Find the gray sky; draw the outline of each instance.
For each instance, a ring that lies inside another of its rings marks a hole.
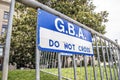
[[[94,5],[96,6],[96,10],[97,12],[106,10],[109,14],[108,18],[109,20],[106,24],[107,27],[106,28],[107,33],[104,35],[112,40],[118,39],[119,45],[120,43],[120,0],[93,0]]]

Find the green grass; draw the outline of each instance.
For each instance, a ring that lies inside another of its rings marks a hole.
[[[35,70],[15,70],[13,71],[9,71],[8,80],[35,80]],[[57,76],[53,76],[53,75],[42,72],[40,73],[41,75],[40,76],[41,78],[39,79],[44,80],[57,80],[58,79]],[[1,80],[1,71],[0,73],[0,80]]]
[[[69,78],[72,80],[74,80],[74,73],[73,68],[62,68],[62,76]],[[86,75],[85,77],[85,71],[84,67],[77,67],[77,71],[76,69],[77,73],[77,80],[85,80]],[[94,76],[93,67],[87,67],[88,79],[89,80],[94,80]],[[99,67],[97,67],[95,68],[97,79],[97,80],[101,80]],[[55,68],[51,69],[45,69],[44,71],[53,73],[57,74],[57,69],[53,69]],[[106,80],[106,76],[105,69],[104,67],[101,68],[102,70],[103,73],[104,71],[103,76],[104,80]],[[107,68],[107,72],[109,80],[110,78],[110,71],[108,66]],[[114,77],[113,69],[111,69],[112,73],[113,80],[115,80],[115,75]],[[116,74],[117,76],[117,73]],[[117,80],[117,79],[116,78],[116,80]]]
[[[8,80],[35,80],[35,70],[15,70],[13,71],[9,71]],[[74,80],[74,75],[73,68],[62,68],[62,76],[66,77],[72,80]],[[41,76],[40,80],[58,80],[58,77],[51,74],[46,73],[41,71],[40,74],[40,78]],[[77,80],[85,80],[85,71],[84,67],[78,67],[77,70]],[[94,80],[94,76],[93,69],[92,67],[87,67],[88,75],[88,80]],[[54,74],[58,74],[58,69],[56,68],[52,68],[54,69],[43,69],[43,71],[50,72]],[[97,80],[101,80],[100,76],[100,72],[99,67],[96,67],[96,72]],[[102,71],[104,71],[103,75],[104,79],[105,80],[106,80],[105,70],[102,66]],[[108,77],[110,80],[110,72],[108,66],[107,69]],[[112,77],[114,77],[113,74],[114,76],[113,69],[110,69],[112,70]],[[0,74],[0,80],[1,80],[1,72]]]

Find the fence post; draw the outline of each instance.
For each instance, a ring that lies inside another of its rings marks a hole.
[[[75,58],[75,54],[73,54],[73,60],[74,72],[74,80],[77,80],[76,68],[76,63]]]
[[[100,63],[100,54],[98,44],[97,35],[93,36],[95,37],[96,48],[97,52],[98,61],[100,73],[101,80],[103,80],[103,76],[102,69]]]
[[[111,47],[112,47],[110,42],[108,42],[108,45],[110,53],[110,60],[113,68],[113,72],[114,76],[113,74],[114,78],[112,78],[116,80],[116,74],[114,66],[112,53]]]
[[[120,47],[118,47],[118,69],[119,73],[118,76],[119,80],[120,80]],[[118,44],[118,40],[116,38],[115,42]]]
[[[94,80],[97,80],[97,77],[95,67],[95,63],[94,56],[92,56],[92,60],[93,68],[94,76]]]
[[[118,64],[119,68],[119,80],[120,80],[120,48],[118,48],[118,54],[119,58],[118,62],[119,66]]]
[[[88,76],[87,69],[87,62],[85,54],[83,57],[84,58],[84,62],[85,68],[84,66],[85,70],[85,80],[88,80]]]
[[[41,52],[40,50],[40,54],[37,46],[36,44],[36,80],[40,80],[40,64],[39,66],[40,62],[40,56]]]
[[[38,41],[37,43],[38,39],[38,26],[36,24],[36,55],[35,53],[36,61],[36,67],[35,65],[36,69],[36,80],[40,80],[40,57],[41,51],[38,50]],[[39,8],[38,7],[38,9],[39,9]],[[38,14],[39,14],[39,13],[38,12]]]
[[[109,43],[105,41],[105,47],[107,55],[107,57],[109,65],[109,69],[110,73],[109,71],[110,75],[110,80],[113,80],[111,67],[109,54],[108,45],[107,43]]]
[[[100,37],[100,42],[102,50],[102,55],[104,63],[105,73],[106,76],[106,80],[108,80],[108,75],[107,70],[106,61],[105,54],[103,46],[104,45],[101,38]]]
[[[58,80],[62,80],[61,71],[61,55],[62,54],[58,53]]]
[[[117,57],[118,55],[118,80],[120,80],[120,47],[117,47],[118,51],[116,52],[118,52]],[[118,40],[116,39],[115,41],[118,46]]]
[[[4,60],[3,59],[4,63],[3,61],[2,75],[2,80],[7,80],[8,76],[8,68],[9,64],[8,66],[9,62],[9,57],[10,47],[11,37],[12,29],[12,25],[13,21],[12,23],[13,17],[14,12],[15,0],[11,0],[10,12],[9,16],[8,25],[8,29],[6,39],[5,49]]]

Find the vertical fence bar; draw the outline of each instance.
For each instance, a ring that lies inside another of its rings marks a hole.
[[[39,54],[38,45],[38,41],[37,43],[38,37],[38,26],[36,26],[36,80],[40,80],[40,58],[41,50],[40,52]],[[39,13],[38,12],[38,14],[39,14]]]
[[[43,53],[43,60],[42,58],[43,62],[43,65],[42,63],[43,69],[45,69],[45,65],[46,61],[45,63],[46,53],[45,52],[41,52]]]
[[[44,67],[45,63],[45,54],[43,52],[43,68],[46,68]]]
[[[54,57],[53,64],[53,68],[55,68],[55,63],[56,65],[55,60],[55,54],[57,53],[54,53],[53,59]]]
[[[94,76],[94,80],[97,80],[96,72],[95,67],[94,55],[93,57],[92,55],[92,60],[93,68]]]
[[[40,56],[41,52],[40,50],[40,54],[38,48],[36,45],[36,80],[40,80]]]
[[[62,80],[61,71],[61,55],[62,54],[58,53],[58,80]]]
[[[90,80],[92,80],[92,66],[93,68],[92,56],[90,56],[90,72],[91,72],[90,76]]]
[[[78,79],[77,78],[76,69],[76,63],[75,58],[75,54],[73,54],[73,61],[74,73],[74,80]]]
[[[53,68],[55,68],[56,60],[56,56],[55,58],[56,54],[55,52],[54,55],[54,64]]]
[[[57,56],[58,58],[56,51],[55,53],[55,68],[57,68],[58,63],[58,59]]]
[[[119,75],[118,72],[118,68],[116,60],[117,60],[116,57],[117,57],[117,53],[115,47],[116,46],[111,45],[112,50],[114,58],[115,66],[115,70],[117,73],[116,77],[120,76]],[[118,79],[118,78],[117,77],[117,79]]]
[[[102,51],[102,52],[104,63],[105,70],[106,76],[106,80],[108,80],[108,75],[106,65],[105,53],[103,47],[103,43],[101,39],[100,40]],[[103,73],[103,75],[104,75],[104,74]]]
[[[100,56],[99,52],[98,43],[96,35],[95,34],[95,39],[97,51],[98,61],[100,73],[101,80],[103,80],[103,76],[101,67],[100,62]]]
[[[47,53],[45,53],[45,57],[44,60],[45,58],[45,63],[46,67],[45,68],[49,67],[48,66],[47,57]]]
[[[85,79],[88,80],[88,75],[87,70],[87,66],[86,62],[87,64],[86,57],[84,54],[83,58],[84,56],[84,62],[85,68],[84,66],[85,70]]]
[[[61,56],[61,60],[62,64],[61,62],[61,67],[65,66],[64,65],[64,57],[66,56],[62,55]]]
[[[118,62],[118,80],[120,80],[120,48],[117,47],[117,51],[115,52],[117,52]],[[119,41],[115,40],[117,44],[119,43],[117,42]]]
[[[118,52],[119,60],[118,59],[119,67],[119,80],[120,80],[120,48],[118,48]]]
[[[41,52],[40,57],[40,66],[42,70],[42,68],[43,60],[42,62],[43,58],[43,52]]]
[[[53,53],[49,52],[50,56],[50,61],[49,59],[50,63],[50,70],[52,67],[52,63],[51,65],[52,61],[52,54]]]
[[[120,66],[119,55],[118,48],[116,47],[117,59],[117,63],[116,61],[117,66],[118,76],[118,80],[120,80],[120,71],[119,73]]]
[[[112,63],[113,71],[115,80],[116,80],[116,73],[114,67],[113,58],[111,48],[110,43],[108,43],[109,48],[110,52],[110,55]]]
[[[54,52],[53,61],[53,68],[56,68],[54,67],[55,65],[55,54]]]
[[[50,52],[48,52],[48,70],[50,67]]]
[[[49,58],[49,53],[45,52],[46,56],[46,58],[47,68],[49,67],[49,63],[48,60],[49,62],[48,58],[49,60],[48,56]]]
[[[52,51],[51,56],[51,68],[53,68],[53,55],[54,53]]]
[[[63,61],[64,59],[63,63],[64,61],[64,66],[62,67],[66,68],[67,66],[66,67],[67,61],[67,56],[64,56]]]
[[[15,0],[11,0],[11,4],[9,12],[10,10],[10,13],[8,23],[8,27],[7,31],[8,29],[6,39],[5,49],[4,60],[3,59],[4,63],[3,61],[2,75],[2,80],[7,80],[8,76],[8,71],[9,57],[10,47],[11,37],[12,29],[12,25],[13,21],[12,23],[13,19],[14,9],[15,4]]]
[[[108,49],[108,46],[105,40],[105,45],[107,56],[109,65],[110,75],[110,80],[113,80],[112,74],[110,61]]]
[[[95,52],[93,56],[91,56],[92,58],[92,63],[94,75],[94,80],[97,80],[97,77],[95,67]],[[96,45],[94,44],[95,42],[94,38],[95,39],[93,35],[93,45],[94,46]],[[95,50],[95,47],[93,47],[93,51]]]
[[[82,61],[81,59],[80,66],[80,73],[81,77],[80,75],[80,80],[82,79],[82,74],[81,76],[82,72],[81,74],[82,70]],[[80,56],[83,58],[83,56],[81,54]],[[78,56],[78,55],[77,54],[77,56]]]

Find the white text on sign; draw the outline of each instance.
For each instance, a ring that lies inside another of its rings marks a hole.
[[[61,32],[74,36],[78,37],[82,37],[82,39],[86,39],[86,37],[84,36],[82,31],[80,27],[77,34],[75,31],[75,29],[74,25],[68,22],[67,25],[68,26],[64,26],[64,21],[62,19],[58,18],[56,18],[55,21],[55,26],[58,31]],[[67,31],[65,28],[65,27],[68,27]],[[58,25],[58,23],[59,23],[59,24]]]

